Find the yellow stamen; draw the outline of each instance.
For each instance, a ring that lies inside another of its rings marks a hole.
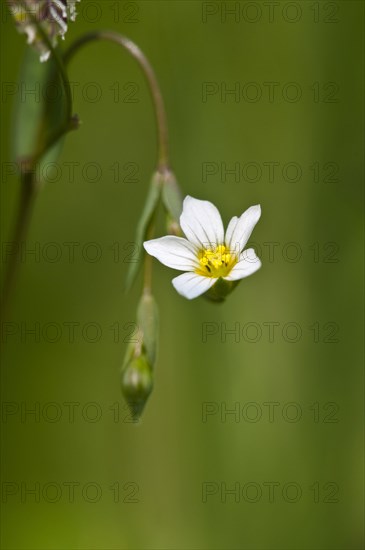
[[[219,245],[210,249],[202,249],[198,254],[198,256],[200,267],[195,270],[196,273],[204,276],[217,278],[227,276],[233,267],[237,262],[236,255],[232,253],[225,245]]]

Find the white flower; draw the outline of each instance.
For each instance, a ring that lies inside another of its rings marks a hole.
[[[170,268],[187,272],[173,279],[172,283],[178,293],[188,299],[193,299],[209,290],[219,278],[229,281],[237,281],[254,273],[262,266],[253,249],[243,250],[261,214],[260,205],[252,206],[239,217],[233,217],[229,223],[225,234],[222,220],[219,211],[212,203],[187,196],[184,201],[180,222],[181,227],[186,237],[167,236],[144,242],[144,247],[148,253]]]

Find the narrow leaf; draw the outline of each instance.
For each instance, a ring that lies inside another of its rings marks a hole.
[[[161,175],[157,171],[152,178],[150,187],[142,214],[138,223],[135,238],[135,244],[140,252],[137,261],[129,264],[126,280],[126,292],[130,289],[136,277],[141,264],[142,259],[144,255],[143,242],[146,238],[147,232],[157,207],[160,196],[161,188]]]
[[[173,220],[175,220],[178,224],[182,210],[183,200],[181,191],[179,186],[173,173],[169,171],[164,178],[163,188],[162,192],[163,204]]]

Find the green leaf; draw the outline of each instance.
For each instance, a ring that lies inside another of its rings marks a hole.
[[[153,367],[156,361],[159,330],[159,321],[158,308],[154,297],[148,293],[142,295],[139,303],[137,313],[137,322],[142,335],[142,345],[151,366]]]
[[[157,207],[161,191],[161,174],[157,171],[153,176],[142,214],[138,223],[135,238],[135,243],[140,253],[137,262],[130,263],[126,279],[126,292],[130,289],[136,277],[144,254],[144,250],[142,245],[147,235],[148,229],[152,220]]]
[[[123,371],[132,360],[134,358],[136,346],[135,347],[134,343],[129,343],[127,347],[126,351],[121,368],[122,373]]]
[[[183,200],[181,191],[176,179],[173,173],[169,171],[164,178],[163,188],[162,193],[163,203],[166,209],[174,221],[175,220],[178,224],[182,210],[183,204]]]
[[[52,57],[45,63],[39,62],[39,54],[31,48],[27,48],[25,54],[19,77],[17,94],[14,109],[13,155],[17,161],[27,160],[40,151],[43,151],[50,136],[67,123],[67,113],[65,97],[61,79],[57,70],[56,65]],[[56,160],[61,150],[63,139],[61,138],[52,148],[48,150],[40,161],[39,171],[40,181],[47,172],[46,165]]]

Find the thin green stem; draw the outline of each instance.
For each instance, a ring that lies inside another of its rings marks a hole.
[[[35,177],[35,173],[30,171],[26,171],[22,174],[21,181],[20,198],[18,206],[18,210],[13,231],[13,239],[9,245],[11,247],[8,261],[6,269],[3,287],[2,302],[2,318],[5,319],[8,313],[8,308],[14,289],[17,272],[19,268],[19,259],[22,243],[26,237],[37,192]]]
[[[143,72],[149,87],[153,101],[158,131],[158,166],[160,170],[168,166],[168,132],[166,114],[162,96],[155,73],[149,61],[137,45],[127,38],[115,32],[107,30],[100,30],[91,32],[79,38],[69,47],[64,56],[64,60],[66,65],[79,49],[90,42],[101,40],[105,40],[113,42],[121,46],[131,54],[134,59],[138,62]]]

